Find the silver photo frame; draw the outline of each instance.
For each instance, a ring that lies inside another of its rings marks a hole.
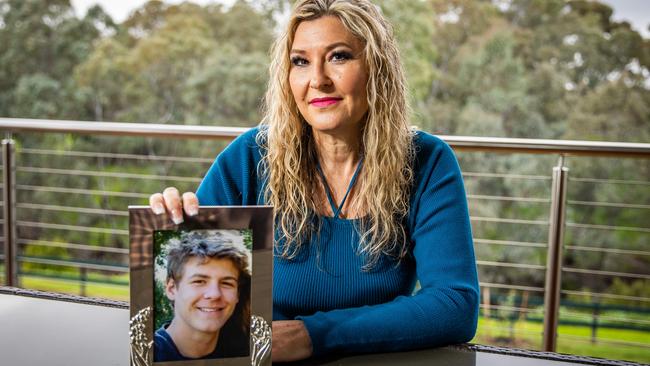
[[[178,225],[173,223],[169,214],[155,215],[148,206],[129,206],[130,268],[130,366],[190,366],[271,365],[272,278],[273,266],[273,217],[272,206],[201,206],[198,216],[184,217],[184,222]],[[163,232],[177,232],[179,236],[194,232],[209,233],[219,232],[223,230],[238,231],[246,234],[248,238],[252,234],[251,263],[252,273],[250,287],[250,318],[249,356],[194,360],[154,362],[154,300],[156,257],[160,244],[156,244],[155,236]]]

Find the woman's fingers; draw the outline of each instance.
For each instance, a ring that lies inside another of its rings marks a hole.
[[[160,193],[155,193],[150,196],[149,201],[150,206],[153,212],[157,215],[163,214],[165,212],[165,208],[163,203],[164,199],[162,194]]]
[[[164,190],[162,194],[167,211],[171,214],[172,220],[177,225],[183,222],[181,198],[179,191],[174,187],[169,187]]]
[[[198,198],[195,193],[191,192],[185,192],[182,196],[183,208],[188,216],[194,216],[198,214],[199,206]]]
[[[156,215],[164,214],[166,210],[170,213],[172,220],[175,224],[179,224],[183,222],[183,209],[188,216],[193,216],[198,214],[199,206],[198,199],[195,193],[191,192],[186,192],[181,196],[177,188],[173,187],[168,187],[161,193],[152,194],[149,199],[149,203],[152,210]]]

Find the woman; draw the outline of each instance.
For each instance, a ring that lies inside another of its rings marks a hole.
[[[470,341],[475,332],[478,312],[478,285],[468,213],[462,178],[452,151],[444,142],[428,134],[409,129],[404,75],[392,30],[376,6],[365,0],[298,0],[285,33],[275,42],[262,124],[239,137],[220,154],[195,193],[180,194],[173,187],[151,197],[150,203],[155,212],[170,211],[176,223],[182,221],[182,209],[189,215],[197,213],[199,205],[241,205],[270,204],[275,207],[276,231],[274,282],[273,361],[289,361],[330,354],[403,350]],[[412,295],[417,279],[422,288]]]

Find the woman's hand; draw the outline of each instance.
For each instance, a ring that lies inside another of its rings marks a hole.
[[[301,360],[312,356],[312,346],[311,339],[302,321],[296,320],[290,320],[286,321],[272,321],[272,362],[285,362]]]
[[[198,214],[199,206],[198,199],[195,193],[191,192],[186,192],[181,196],[177,188],[173,187],[168,187],[161,193],[156,193],[150,196],[149,201],[152,211],[157,215],[163,214],[166,211],[171,214],[172,220],[175,224],[179,224],[183,222],[183,216],[182,211],[184,210],[188,216],[193,216]]]

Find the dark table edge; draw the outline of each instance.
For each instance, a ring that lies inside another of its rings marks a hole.
[[[643,366],[644,364],[627,361],[614,360],[592,357],[558,353],[492,346],[486,345],[468,343],[447,346],[447,348],[474,352],[482,352],[514,356],[551,360],[551,361],[568,362],[590,365],[633,366]],[[129,302],[80,296],[12,287],[0,286],[0,294],[23,296],[51,300],[65,301],[75,303],[125,309],[129,309]]]
[[[129,302],[99,298],[87,297],[58,293],[12,287],[0,286],[0,294],[15,295],[19,296],[32,297],[42,299],[63,301],[89,305],[93,305],[124,309],[129,309]]]
[[[586,365],[637,366],[644,366],[644,364],[628,361],[605,359],[601,358],[551,352],[538,351],[513,348],[509,348],[487,345],[467,343],[447,346],[447,348],[471,351],[524,357],[540,359],[544,359],[552,361],[577,363]]]

